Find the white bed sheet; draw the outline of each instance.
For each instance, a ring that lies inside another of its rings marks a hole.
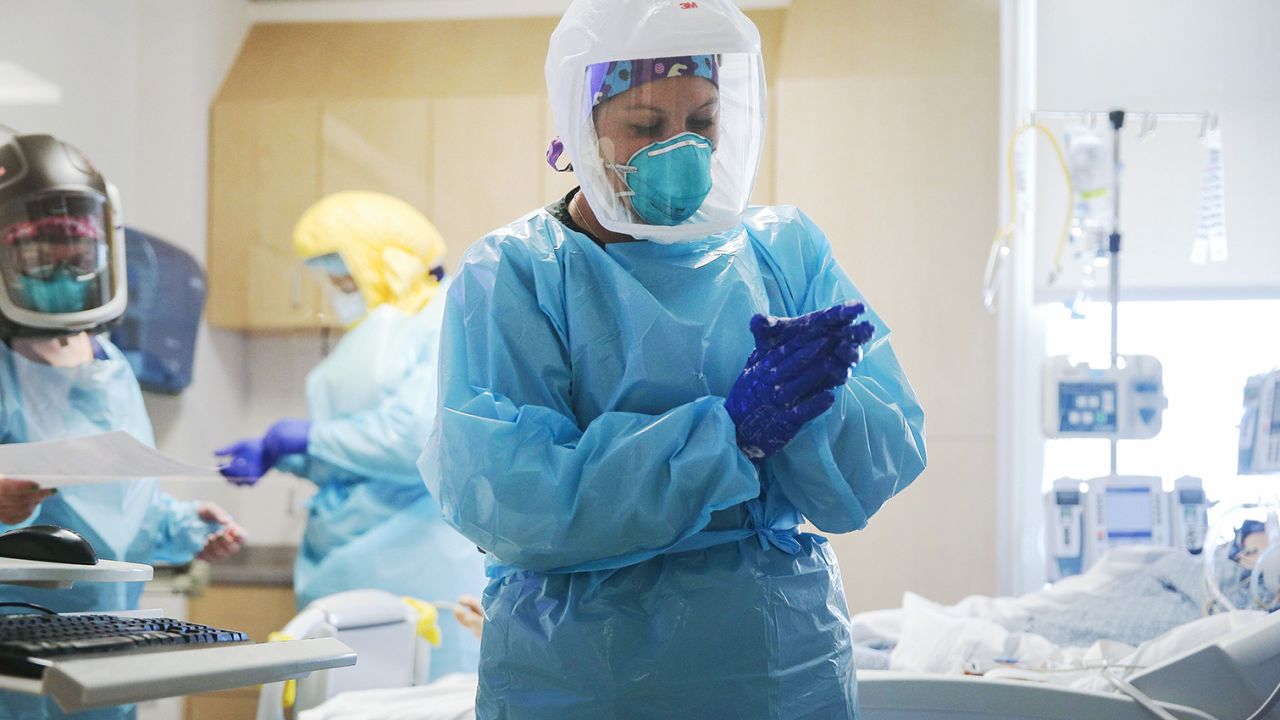
[[[1123,678],[1266,619],[1265,612],[1241,611],[1200,618],[1177,627],[1158,637],[1135,646],[1103,639],[1087,647],[1073,647],[1054,644],[1045,638],[1031,633],[1013,632],[990,620],[952,614],[948,608],[912,595],[904,608],[903,632],[890,657],[890,670],[930,673],[984,675],[995,678],[1032,680],[1081,690],[1110,691],[1114,688],[1098,671],[1107,666],[1115,676]]]
[[[1095,613],[1114,606],[1118,623],[1129,622],[1146,611],[1149,598],[1124,595],[1135,588],[1133,578],[1156,567],[1182,569],[1174,574],[1183,586],[1189,585],[1187,563],[1199,563],[1189,557],[1171,558],[1171,548],[1128,546],[1112,550],[1085,574],[1061,580],[1043,590],[1016,597],[969,596],[955,605],[945,606],[906,592],[902,608],[861,613],[852,618],[853,642],[860,647],[890,649],[889,670],[919,673],[987,675],[993,678],[1032,680],[1080,690],[1110,691],[1114,689],[1097,669],[1107,665],[1118,678],[1127,676],[1265,618],[1265,613],[1243,611],[1201,618],[1189,598],[1160,634],[1151,633],[1133,644],[1107,639],[1072,644],[1024,630],[1037,624],[1028,619],[1071,617],[1072,611],[1087,607],[1091,632],[1108,624]],[[1150,612],[1167,612],[1179,602],[1173,597],[1156,597],[1161,607]],[[1154,597],[1166,595],[1162,590],[1152,591],[1147,587]]]
[[[1087,602],[1102,595],[1111,594],[1129,578],[1146,571],[1172,554],[1182,552],[1169,548],[1142,546],[1122,546],[1107,553],[1085,574],[1062,579],[1042,590],[1015,597],[970,596],[947,608],[952,616],[984,619],[1012,629],[1028,618],[1051,615]],[[912,593],[904,593],[903,608],[863,612],[852,617],[852,639],[855,644],[871,647],[893,647],[903,634],[907,607],[916,599],[929,602]],[[1186,621],[1199,615],[1200,607],[1189,605]]]
[[[300,713],[300,720],[474,720],[478,678],[476,674],[459,673],[445,676],[426,686],[346,692],[334,697],[317,707]]]

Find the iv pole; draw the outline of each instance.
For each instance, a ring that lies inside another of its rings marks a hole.
[[[1121,244],[1120,221],[1120,188],[1121,156],[1120,151],[1121,135],[1126,113],[1122,110],[1113,110],[1108,114],[1113,131],[1113,223],[1108,245],[1110,278],[1109,283],[1109,295],[1111,316],[1110,331],[1110,366],[1114,371],[1118,364],[1118,314],[1119,292],[1119,264]],[[1110,476],[1115,477],[1117,473],[1118,439],[1113,437],[1109,439],[1110,461]]]
[[[1121,134],[1127,114],[1144,116],[1144,130],[1147,122],[1160,119],[1179,120],[1199,120],[1204,124],[1214,116],[1210,113],[1160,112],[1138,112],[1128,113],[1120,108],[1107,112],[1108,119],[1113,131],[1113,219],[1112,230],[1108,238],[1109,271],[1110,333],[1110,368],[1115,369],[1118,364],[1118,310],[1120,281],[1119,276],[1120,254],[1122,243],[1120,228],[1120,214]],[[1043,118],[1069,118],[1092,117],[1099,114],[1091,112],[1034,111],[1029,113],[1032,124]],[[1110,476],[1117,476],[1118,439],[1112,437],[1109,441],[1110,449]]]

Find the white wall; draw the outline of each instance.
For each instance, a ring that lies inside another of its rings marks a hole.
[[[1269,0],[1206,1],[1202,0],[1042,0],[1039,4],[1036,65],[1038,108],[1054,110],[1112,109],[1218,113],[1223,134],[1227,232],[1231,256],[1227,263],[1196,266],[1188,261],[1198,219],[1205,152],[1199,140],[1200,122],[1161,122],[1148,140],[1137,141],[1139,117],[1129,116],[1124,134],[1121,221],[1125,243],[1121,285],[1125,297],[1162,299],[1173,297],[1280,297],[1280,228],[1275,200],[1280,188],[1280,82],[1275,75],[1280,66],[1280,4]],[[1055,246],[1062,211],[1060,173],[1047,152],[1040,155],[1037,237],[1041,247]],[[1048,259],[1037,257],[1038,283],[1047,273]]]
[[[44,131],[67,139],[83,149],[124,193],[135,186],[133,140],[136,125],[137,65],[137,3],[130,0],[103,2],[83,2],[75,0],[50,0],[36,3],[19,0],[0,0],[0,26],[4,27],[6,38],[0,57],[17,62],[62,87],[62,104],[27,107],[0,106],[0,121],[21,131]]]
[[[209,105],[234,59],[248,26],[248,5],[242,0],[0,0],[0,17],[7,39],[0,56],[18,62],[62,87],[63,101],[58,105],[23,107],[0,106],[0,121],[26,132],[49,132],[82,148],[120,189],[126,222],[180,245],[204,262],[205,247]],[[211,462],[211,450],[262,429],[279,414],[303,415],[301,378],[319,356],[319,339],[249,338],[203,327],[198,340],[194,384],[178,397],[146,396],[161,450],[192,462]],[[276,474],[254,490],[237,490],[217,481],[192,484],[166,483],[166,487],[178,497],[215,499],[237,516],[258,543],[293,542],[301,533],[302,515],[296,508],[281,521],[282,508],[299,503],[308,492],[297,480]]]

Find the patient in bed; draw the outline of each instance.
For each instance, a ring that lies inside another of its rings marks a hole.
[[[1064,670],[1102,664],[1133,664],[1135,657],[1147,659],[1153,654],[1183,650],[1266,616],[1262,613],[1239,610],[1210,617],[1211,595],[1205,582],[1204,559],[1173,548],[1130,546],[1115,548],[1083,575],[1066,578],[1043,590],[1016,597],[971,596],[952,606],[941,605],[907,592],[901,609],[865,612],[852,618],[853,638],[860,651],[854,655],[860,669],[888,669],[922,672],[985,674],[998,669]]]
[[[1083,575],[1063,579],[1044,590],[1017,597],[971,596],[952,606],[944,606],[907,592],[902,608],[861,613],[852,618],[855,661],[859,669],[978,674],[1039,680],[1084,690],[1111,690],[1094,669],[1111,665],[1119,676],[1150,665],[1262,619],[1263,612],[1239,611],[1204,617],[1211,598],[1205,585],[1203,558],[1170,548],[1130,546],[1114,549]],[[389,720],[469,720],[474,717],[475,676],[458,674],[424,687],[346,693],[301,716],[302,720],[355,720],[378,718]],[[454,608],[454,618],[479,638],[485,617],[478,599],[463,596]],[[1252,564],[1267,546],[1243,527],[1235,545],[1223,549]]]
[[[1131,546],[1112,550],[1083,575],[1063,579],[1044,590],[1017,597],[971,596],[948,608],[907,592],[902,609],[866,612],[852,617],[854,642],[862,648],[860,669],[887,669],[907,625],[928,626],[931,618],[982,619],[1010,633],[1030,633],[1058,646],[1087,647],[1103,639],[1134,646],[1202,616],[1209,600],[1203,581],[1202,559],[1170,548]]]

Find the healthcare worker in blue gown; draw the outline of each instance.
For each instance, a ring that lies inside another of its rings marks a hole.
[[[71,438],[124,430],[143,443],[154,444],[153,432],[137,382],[124,356],[100,331],[124,312],[126,301],[124,225],[116,191],[79,150],[48,135],[16,135],[0,142],[0,293],[0,442],[11,443]],[[185,563],[197,556],[215,561],[238,551],[244,533],[222,509],[211,503],[181,502],[160,491],[154,478],[47,490],[19,477],[0,477],[0,532],[32,525],[55,525],[73,530],[88,539],[99,558],[145,563]],[[33,603],[58,612],[109,611],[137,609],[143,583],[78,583],[71,589],[39,589],[0,584],[0,602]],[[64,717],[50,699],[0,692],[0,718]],[[77,714],[76,718],[131,718],[132,705]]]
[[[412,206],[391,196],[367,192],[343,192],[321,199],[299,219],[293,237],[296,253],[325,279],[336,315],[351,330],[306,378],[307,420],[279,420],[260,438],[246,440],[218,452],[229,460],[222,472],[238,484],[252,483],[274,466],[309,479],[317,485],[295,569],[295,590],[299,607],[324,596],[352,589],[374,588],[427,601],[452,601],[461,595],[478,595],[484,587],[484,559],[477,547],[444,523],[438,506],[424,485],[415,463],[426,444],[436,412],[438,338],[448,280],[442,279],[446,246],[432,223]],[[431,652],[431,677],[476,669],[480,645],[468,630],[450,619],[441,622],[442,644]]]
[[[848,615],[837,561],[825,538],[796,530],[805,518],[827,534],[854,531],[925,468],[923,413],[889,343],[888,331],[835,260],[824,233],[794,206],[748,207],[764,131],[765,87],[758,31],[731,1],[574,0],[551,38],[546,73],[558,137],[547,156],[555,164],[565,153],[582,188],[489,234],[469,249],[448,296],[441,352],[441,410],[421,467],[449,522],[489,554],[477,713],[479,719],[654,718],[848,719],[857,715]],[[860,566],[851,582],[876,576]]]

